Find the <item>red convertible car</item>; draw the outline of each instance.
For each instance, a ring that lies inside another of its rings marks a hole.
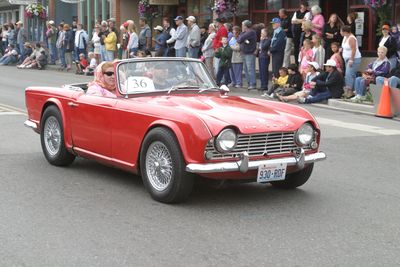
[[[195,176],[224,180],[243,180],[270,184],[280,188],[295,188],[301,186],[309,179],[315,162],[326,158],[325,153],[319,151],[320,130],[317,122],[309,112],[297,106],[265,100],[227,95],[229,90],[225,85],[218,89],[203,63],[197,60],[182,58],[148,58],[126,60],[114,63],[116,77],[117,97],[113,98],[86,94],[87,84],[68,85],[61,87],[30,87],[26,89],[26,104],[29,118],[24,124],[40,134],[41,144],[44,155],[51,165],[64,166],[71,164],[77,155],[141,175],[146,189],[155,200],[167,203],[184,201],[191,194]]]

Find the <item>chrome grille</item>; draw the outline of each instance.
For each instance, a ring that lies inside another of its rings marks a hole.
[[[206,148],[206,152],[212,152],[212,159],[218,159],[233,158],[238,157],[238,154],[247,151],[249,156],[253,157],[258,156],[266,156],[290,153],[298,147],[294,140],[295,132],[273,132],[271,133],[264,133],[248,135],[243,135],[239,134],[237,144],[234,150],[228,153],[224,154],[219,153],[215,148],[213,144],[207,144]]]

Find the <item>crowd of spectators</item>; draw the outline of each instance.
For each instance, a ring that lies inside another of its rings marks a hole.
[[[263,96],[284,101],[298,100],[303,103],[319,102],[331,98],[346,97],[356,101],[364,100],[369,83],[382,82],[382,77],[390,78],[391,84],[397,86],[400,82],[399,74],[395,71],[400,55],[400,23],[396,25],[383,24],[377,52],[378,58],[370,64],[365,71],[360,71],[361,57],[358,41],[354,33],[357,13],[350,13],[344,23],[337,14],[330,14],[327,20],[323,17],[321,8],[316,5],[309,8],[306,1],[300,1],[299,9],[291,14],[285,9],[279,10],[279,16],[271,20],[271,27],[262,23],[253,24],[250,20],[245,20],[239,25],[233,25],[219,18],[204,27],[198,27],[195,16],[168,18],[163,18],[162,25],[156,25],[151,29],[145,18],[140,18],[138,28],[132,19],[122,23],[118,29],[115,19],[97,22],[92,33],[88,34],[81,23],[73,21],[71,25],[64,23],[57,25],[51,20],[47,22],[46,41],[49,59],[39,43],[35,44],[34,50],[27,41],[26,32],[22,22],[3,26],[1,34],[1,53],[0,65],[16,63],[19,68],[44,68],[46,64],[55,64],[59,61],[59,69],[68,71],[75,65],[77,74],[93,75],[97,65],[103,62],[111,62],[116,59],[123,59],[140,56],[175,57],[184,57],[197,58],[202,60],[217,83],[240,88],[244,87],[243,74],[249,90],[258,89]],[[257,59],[260,83],[257,88],[256,63]]]

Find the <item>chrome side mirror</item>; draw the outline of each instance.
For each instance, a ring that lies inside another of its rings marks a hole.
[[[227,87],[229,86],[223,85],[221,85],[219,89],[222,96],[223,95],[227,95],[230,91],[231,90]]]

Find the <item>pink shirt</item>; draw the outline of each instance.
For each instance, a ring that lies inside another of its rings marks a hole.
[[[313,27],[312,30],[313,31],[317,34],[322,37],[322,31],[325,23],[324,18],[321,14],[317,14],[319,15],[314,16],[312,20],[312,23],[318,25],[319,25],[320,28]]]
[[[92,84],[94,85],[89,86],[88,90],[86,92],[87,95],[93,95],[107,97],[116,98],[116,95],[108,90],[103,88],[97,84]]]
[[[313,61],[314,54],[312,49],[307,49],[309,50],[302,49],[299,56],[300,63],[300,67],[299,69],[300,73],[306,73],[308,65],[308,61],[309,62]]]

